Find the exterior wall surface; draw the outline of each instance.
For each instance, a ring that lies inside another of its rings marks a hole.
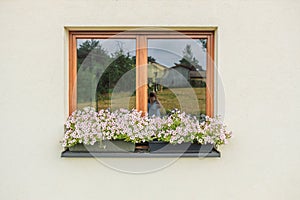
[[[0,89],[1,93],[0,102],[0,200],[40,200],[147,199],[200,199],[209,200],[286,199],[291,200],[300,198],[300,150],[299,146],[300,136],[300,92],[299,88],[300,72],[299,58],[300,50],[300,0],[217,0],[213,1],[195,0],[163,0],[159,1],[135,0],[84,0],[46,0],[42,1],[18,0],[0,0]],[[91,158],[60,158],[62,148],[58,141],[63,137],[64,123],[68,114],[68,41],[67,32],[70,27],[96,28],[108,26],[126,26],[199,27],[216,29],[216,61],[219,73],[216,100],[216,114],[222,114],[227,125],[234,132],[234,137],[229,144],[221,148],[222,158],[182,158],[170,165],[154,172],[135,174],[121,172],[106,165],[117,166],[122,169],[146,168],[157,164],[167,162],[168,158],[126,158],[116,159],[110,158],[98,160]]]

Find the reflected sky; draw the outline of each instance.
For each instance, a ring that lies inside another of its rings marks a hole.
[[[194,56],[199,62],[205,71],[206,67],[206,49],[203,48],[202,44],[199,39],[148,39],[148,56],[155,58],[156,62],[163,65],[167,67],[171,67],[175,65],[174,63],[179,63],[179,61],[182,57],[184,49],[185,49],[186,45],[190,45]],[[136,55],[136,41],[133,39],[96,39],[102,47],[106,50],[109,55],[113,54],[121,48],[123,49],[125,53],[129,53],[132,57]],[[84,42],[89,39],[77,39],[77,48]]]
[[[104,49],[107,51],[108,55],[110,55],[120,50],[121,48],[127,54],[128,52],[131,56],[135,56],[136,52],[136,40],[134,39],[95,39],[95,41],[99,41],[99,45]],[[89,39],[77,39],[77,49],[83,43],[88,40],[91,40]]]
[[[170,67],[174,66],[174,63],[179,63],[179,60],[182,59],[183,52],[186,46],[190,45],[194,56],[199,62],[199,64],[204,68],[202,69],[206,69],[206,52],[204,48],[203,50],[202,44],[199,39],[149,39],[148,42],[148,56],[154,57],[158,63],[159,63],[165,66]]]

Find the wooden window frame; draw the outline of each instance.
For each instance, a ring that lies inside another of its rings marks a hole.
[[[136,89],[136,109],[147,113],[147,67],[141,67],[147,65],[147,39],[207,39],[207,63],[206,96],[206,115],[213,117],[214,115],[214,31],[150,31],[145,31],[70,31],[69,34],[69,114],[76,110],[77,104],[77,44],[76,39],[106,39],[110,38],[123,39],[136,39],[136,85],[143,85]]]

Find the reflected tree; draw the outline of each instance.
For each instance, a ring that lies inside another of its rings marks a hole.
[[[93,102],[98,102],[98,99],[103,100],[108,100],[113,89],[121,77],[127,72],[135,67],[135,59],[129,53],[125,53],[120,43],[117,44],[119,48],[115,53],[109,54],[106,49],[102,47],[99,40],[92,40],[87,40],[80,44],[77,50],[77,61],[78,65],[77,68],[78,73],[77,74],[77,99],[79,103],[89,103]],[[129,81],[127,86],[128,90],[133,87],[135,88],[135,81]],[[99,105],[96,103],[96,110]]]
[[[202,66],[199,65],[199,61],[194,57],[191,46],[190,44],[187,44],[183,51],[183,55],[182,59],[179,60],[179,63],[175,63],[175,65],[180,65],[185,67],[188,68],[193,71],[197,70],[201,71],[202,69],[203,71]]]

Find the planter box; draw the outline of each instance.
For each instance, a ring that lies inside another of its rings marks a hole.
[[[189,143],[175,144],[171,144],[166,142],[158,141],[151,141],[153,142],[149,142],[149,148],[151,153],[207,153],[211,152],[214,148],[214,145],[212,144],[208,144],[202,145],[204,144]]]
[[[69,151],[74,152],[118,152],[122,153],[127,152],[134,152],[135,148],[135,144],[130,142],[120,141],[122,140],[111,141],[105,140],[100,143],[101,142],[97,142],[93,145],[76,144],[75,146],[71,147],[69,147]]]

